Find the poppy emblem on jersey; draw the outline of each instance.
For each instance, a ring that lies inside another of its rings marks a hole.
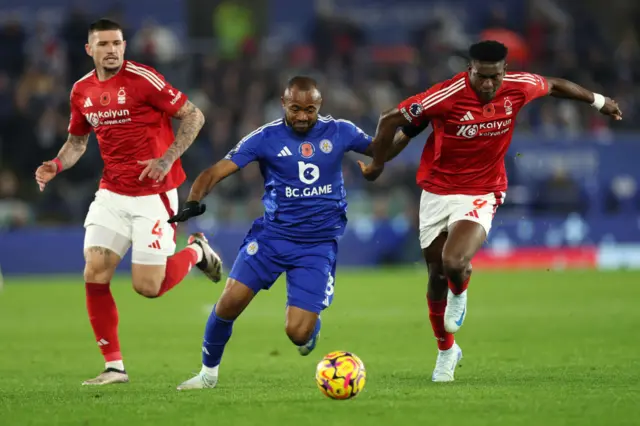
[[[246,253],[249,255],[254,255],[258,252],[259,246],[257,242],[255,241],[253,241],[249,243],[246,248]]]
[[[304,158],[311,158],[315,154],[315,150],[314,146],[310,143],[309,142],[305,142],[300,145],[299,150],[300,155]]]
[[[121,87],[118,92],[117,95],[117,103],[120,104],[125,104],[126,102],[126,93],[124,87]]]
[[[491,103],[487,104],[483,107],[483,116],[486,118],[490,118],[494,116],[495,114],[495,106]]]
[[[417,103],[413,103],[409,108],[409,111],[410,115],[417,118],[418,117],[422,114],[423,110],[423,108],[421,104]]]
[[[508,99],[510,98],[506,98],[504,103],[504,107],[506,115],[511,115],[513,111],[512,104],[512,102]]]
[[[100,101],[101,105],[106,106],[110,103],[111,99],[110,98],[110,93],[108,92],[103,92],[100,97]]]
[[[320,142],[320,149],[323,153],[328,154],[331,152],[332,152],[333,146],[331,141],[327,139],[325,139]]]

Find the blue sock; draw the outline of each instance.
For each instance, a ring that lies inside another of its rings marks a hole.
[[[320,331],[321,327],[321,319],[322,318],[318,317],[313,333],[309,340],[306,344],[307,344],[317,337],[317,336]]]
[[[225,320],[216,316],[215,305],[207,321],[204,335],[202,353],[202,363],[207,367],[214,367],[220,364],[220,363],[224,349],[232,334],[233,321]]]

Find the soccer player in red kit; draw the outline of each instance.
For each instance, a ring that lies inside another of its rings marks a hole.
[[[132,244],[132,278],[134,290],[148,298],[159,297],[180,283],[194,265],[201,269],[212,281],[220,281],[221,262],[201,233],[192,235],[186,248],[175,254],[175,227],[166,221],[178,211],[177,187],[182,184],[186,177],[179,158],[194,140],[204,123],[203,113],[152,68],[124,59],[125,43],[120,25],[105,18],[90,25],[86,52],[94,59],[95,68],[74,84],[70,98],[71,113],[68,138],[55,159],[43,163],[36,171],[36,179],[41,189],[59,173],[73,166],[85,152],[90,132],[95,131],[104,165],[102,179],[85,221],[84,253],[86,262],[84,273],[88,314],[96,339],[106,363],[105,370],[95,378],[82,383],[88,385],[97,385],[128,382],[128,376],[125,370],[118,337],[118,313],[109,285],[117,265]],[[171,116],[182,121],[175,137],[171,125]]]
[[[563,79],[546,77],[524,72],[506,72],[507,47],[495,41],[484,41],[470,46],[470,62],[468,70],[403,101],[396,108],[381,114],[374,142],[376,149],[372,163],[368,165],[361,164],[363,175],[369,180],[375,180],[383,170],[387,151],[391,150],[396,130],[399,126],[408,138],[415,136],[431,123],[433,130],[425,145],[417,174],[417,183],[422,189],[419,214],[420,243],[429,273],[427,297],[431,324],[438,344],[439,352],[432,378],[436,382],[453,381],[455,368],[463,354],[453,337],[463,323],[467,313],[467,289],[472,271],[471,260],[486,239],[496,210],[504,201],[507,185],[504,159],[511,141],[517,113],[528,103],[546,95],[589,103],[603,114],[620,121],[622,114],[616,102]]]

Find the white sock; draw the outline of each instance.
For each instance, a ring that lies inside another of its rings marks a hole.
[[[193,243],[188,246],[189,247],[196,251],[198,258],[197,263],[198,263],[202,261],[204,255],[202,247],[199,244]]]
[[[210,377],[217,377],[218,373],[219,365],[214,367],[208,367],[204,365],[203,365],[200,373]]]
[[[105,363],[105,368],[107,369],[111,368],[123,371],[125,370],[123,360],[118,360],[116,361],[110,361]]]

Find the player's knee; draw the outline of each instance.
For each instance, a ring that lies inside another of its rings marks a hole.
[[[134,280],[133,285],[135,291],[139,294],[147,298],[154,298],[158,297],[162,283],[162,281],[154,277],[142,277]]]
[[[457,278],[464,277],[471,272],[470,258],[456,253],[451,254],[447,253],[443,253],[443,267],[445,275],[449,278]]]
[[[311,338],[314,332],[315,324],[308,324],[301,322],[294,322],[288,321],[285,328],[286,333],[289,338],[295,345],[300,346],[305,345]]]
[[[83,273],[85,282],[94,283],[106,283],[110,282],[112,278],[119,259],[117,255],[108,249],[100,247],[90,247],[85,250],[85,264],[84,273]]]
[[[225,320],[232,321],[236,319],[248,305],[253,298],[255,294],[249,287],[231,278],[228,278],[222,295],[216,304],[216,316]]]

